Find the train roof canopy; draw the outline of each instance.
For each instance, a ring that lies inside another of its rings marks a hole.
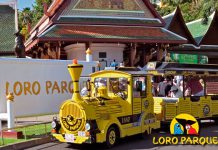
[[[208,75],[213,75],[217,74],[218,76],[218,65],[208,64],[184,64],[178,63],[160,62],[151,62],[147,64],[147,66],[143,69],[149,73],[152,73],[153,71],[157,71],[157,73],[168,75],[166,74],[175,74],[188,75],[192,74],[195,75],[203,75],[201,74]]]

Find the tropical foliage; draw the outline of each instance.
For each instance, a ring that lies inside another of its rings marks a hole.
[[[21,31],[21,32],[25,37],[27,39],[29,35],[29,33],[32,27],[34,27],[39,20],[43,15],[44,9],[44,4],[47,4],[49,6],[52,2],[52,0],[35,0],[35,4],[34,2],[32,10],[29,8],[24,8],[23,10],[19,11],[19,28]]]

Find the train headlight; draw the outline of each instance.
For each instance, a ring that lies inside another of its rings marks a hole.
[[[88,132],[91,128],[91,125],[88,123],[86,123],[85,128]]]
[[[56,121],[52,121],[51,126],[53,129],[56,128],[57,125]]]

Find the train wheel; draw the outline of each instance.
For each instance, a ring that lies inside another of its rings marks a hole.
[[[141,133],[140,137],[143,139],[148,139],[149,137],[148,131],[147,130],[143,133]]]
[[[217,126],[218,124],[218,118],[215,118],[214,121]]]
[[[115,144],[118,138],[116,131],[117,130],[113,127],[110,127],[107,132],[106,139],[106,146],[109,148],[113,147]]]

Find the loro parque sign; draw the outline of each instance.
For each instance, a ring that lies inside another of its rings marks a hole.
[[[52,94],[64,94],[73,93],[73,82],[71,81],[44,81],[43,83],[38,81],[31,81],[33,82],[26,81],[20,82],[22,81],[18,81],[10,83],[11,82],[6,81],[5,86],[6,90],[6,94],[11,92],[14,93],[15,96],[28,95],[34,95],[36,96],[42,94],[40,93],[45,91],[47,95]]]
[[[69,74],[67,69],[67,65],[72,63],[72,61],[50,60],[23,59],[10,58],[0,58],[0,68],[1,72],[0,77],[0,113],[6,113],[6,99],[5,97],[7,93],[13,93],[15,97],[14,106],[14,110],[15,116],[26,116],[40,114],[45,114],[54,113],[58,112],[59,106],[63,101],[72,97],[73,85]],[[87,80],[88,75],[93,72],[93,66],[96,70],[97,62],[82,62],[82,61],[78,63],[84,64],[84,68],[82,73],[81,86],[83,81]]]

